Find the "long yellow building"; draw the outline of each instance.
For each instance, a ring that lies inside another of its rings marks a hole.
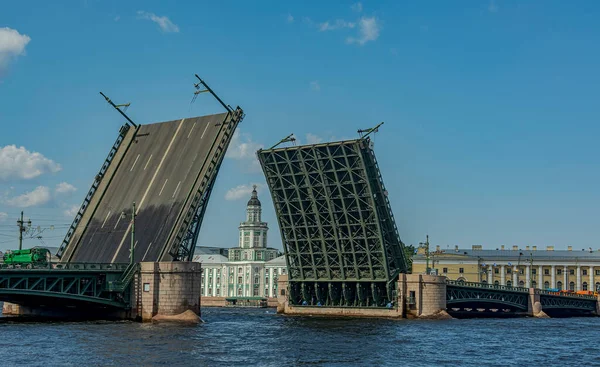
[[[435,250],[431,249],[429,253],[429,267],[433,273],[446,276],[450,279],[501,285],[539,288],[544,289],[566,289],[575,291],[588,290],[600,290],[600,251],[593,251],[592,249],[574,250],[569,245],[568,250],[554,250],[554,246],[549,246],[544,250],[538,250],[536,246],[527,246],[523,249],[516,246],[506,250],[503,246],[495,250],[482,249],[482,246],[475,245],[470,249],[461,249],[457,246],[453,249],[447,249],[443,250],[438,246]],[[413,274],[426,273],[427,256],[424,249],[420,248],[413,258]]]

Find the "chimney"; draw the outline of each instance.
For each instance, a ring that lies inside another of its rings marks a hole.
[[[517,251],[518,250],[518,246],[517,245],[513,245],[512,248],[513,251]]]
[[[530,246],[526,246],[526,250],[529,250],[530,248]]]
[[[568,251],[572,251],[572,246],[568,246]]]
[[[532,250],[535,251],[537,250],[537,246],[532,246]]]
[[[554,246],[547,246],[547,251],[554,251]]]
[[[503,245],[501,245],[501,250],[504,250],[505,248],[505,246]]]

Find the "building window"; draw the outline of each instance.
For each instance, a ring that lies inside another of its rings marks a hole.
[[[243,269],[244,268],[240,267],[238,269],[238,274],[243,273]]]
[[[524,273],[524,269],[522,268],[519,269],[519,274],[523,275]]]
[[[150,283],[144,283],[143,286],[143,291],[145,292],[149,292],[150,290]]]
[[[240,276],[238,278],[238,284],[242,284],[243,282],[243,278],[244,277]]]
[[[586,276],[587,274],[588,276],[588,272],[587,269],[582,269],[582,275]]]
[[[548,281],[545,281],[544,284],[544,289],[549,289],[550,287],[550,285]]]
[[[556,285],[556,286],[558,290],[562,290],[562,288],[563,286],[561,281],[558,281]]]
[[[262,260],[262,254],[263,256],[262,252],[258,251],[260,252],[257,252],[257,260]]]
[[[557,269],[557,275],[562,275],[562,269]]]
[[[216,296],[220,296],[220,290],[218,287],[216,290]]]
[[[212,288],[209,288],[208,291],[208,296],[212,296]]]
[[[242,288],[238,288],[237,294],[239,295],[237,296],[242,296]]]
[[[569,272],[570,275],[575,275],[575,270],[574,269],[570,269]]]
[[[266,233],[263,233],[263,247],[267,247],[267,237]]]
[[[258,273],[259,272],[259,268],[257,267],[254,268],[255,273]]]
[[[600,270],[595,270],[595,274],[596,276],[600,276]]]
[[[596,282],[595,285],[595,289],[596,291],[600,291],[600,282]]]
[[[443,269],[443,273],[448,273],[448,268],[444,267]]]
[[[507,281],[506,284],[506,286],[511,287],[512,287],[512,282],[511,281]]]
[[[575,289],[575,284],[574,282],[570,282],[569,285],[569,289],[570,291],[574,291]]]
[[[550,270],[548,269],[544,269],[544,275],[550,275]]]
[[[497,279],[495,282],[494,280],[494,285],[497,286],[499,285],[499,281]]]
[[[464,268],[459,268],[459,272],[460,274],[464,274]]]
[[[582,290],[587,291],[588,289],[588,284],[587,282],[583,282],[582,285]]]
[[[512,270],[509,266],[507,269],[506,267],[506,272],[507,274],[511,274],[512,272]]]
[[[259,278],[260,277],[256,276],[254,278],[254,284],[259,284]]]
[[[253,290],[253,296],[258,296],[259,294],[259,290],[260,289],[256,288],[254,289]]]
[[[248,260],[248,253],[246,252],[244,252],[244,260]]]
[[[537,269],[532,269],[532,275],[536,275],[537,273]]]
[[[522,281],[519,281],[519,287],[524,287],[525,283],[524,285],[524,281],[520,280]]]
[[[533,288],[537,288],[537,284],[534,280],[531,285],[532,287]]]
[[[265,278],[265,284],[269,284],[269,278],[267,275]]]
[[[499,274],[500,270],[499,268],[494,268],[494,272],[495,274]]]
[[[272,252],[270,253],[269,254],[269,260],[275,259],[274,258],[274,253]]]
[[[240,252],[238,251],[234,251],[234,259],[235,261],[239,261],[240,259]]]

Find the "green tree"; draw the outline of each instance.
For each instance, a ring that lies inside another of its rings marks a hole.
[[[404,256],[407,263],[407,273],[412,273],[412,269],[413,257],[415,253],[415,246],[411,244],[412,245],[405,245],[404,248]]]

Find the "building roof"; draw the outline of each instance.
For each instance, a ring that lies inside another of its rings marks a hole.
[[[228,261],[228,258],[219,254],[204,254],[200,255],[196,255],[192,258],[194,262],[199,262],[205,264],[215,264],[224,263]]]
[[[257,186],[255,185],[254,184],[252,193],[251,195],[251,199],[248,201],[247,206],[261,206],[261,203],[257,195],[257,189],[256,191]]]
[[[528,259],[541,260],[559,260],[563,259],[574,260],[579,260],[583,261],[590,260],[600,261],[600,251],[562,250],[539,250],[525,249],[511,250],[461,249],[435,251],[430,254],[436,259],[449,259],[466,258],[477,259],[488,262],[496,260],[518,260],[520,257],[523,261]],[[419,254],[414,256],[414,260],[425,260],[425,254]]]
[[[285,255],[284,257],[283,255],[276,258],[266,262],[266,265],[279,266],[286,266]]]

